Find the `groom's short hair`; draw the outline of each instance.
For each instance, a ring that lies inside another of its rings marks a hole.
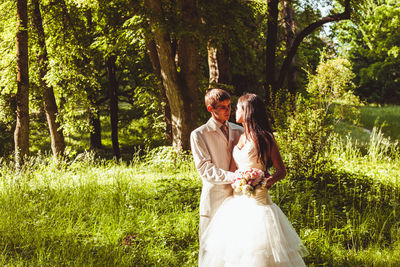
[[[210,106],[215,107],[217,103],[225,100],[229,100],[231,97],[229,93],[222,89],[215,88],[211,89],[208,89],[205,95],[205,103],[206,107],[210,105]]]

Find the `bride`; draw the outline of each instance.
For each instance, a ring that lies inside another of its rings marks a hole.
[[[233,151],[233,159],[239,170],[254,168],[259,169],[267,173],[265,186],[257,188],[250,194],[235,191],[232,196],[225,200],[213,218],[201,239],[202,257],[200,267],[235,266],[249,267],[268,266],[305,266],[302,256],[309,254],[294,229],[279,207],[272,202],[267,190],[272,184],[281,179],[287,174],[279,152],[277,144],[273,136],[271,128],[266,112],[265,105],[260,97],[254,94],[245,94],[239,98],[237,106],[236,121],[243,124],[245,132],[239,140]],[[274,165],[275,171],[273,175],[268,175],[268,169]]]

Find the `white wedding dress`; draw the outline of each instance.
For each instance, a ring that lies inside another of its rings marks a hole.
[[[278,206],[272,202],[267,190],[259,188],[254,195],[249,196],[241,193],[234,193],[233,196],[226,199],[216,213],[200,240],[202,252],[202,257],[199,261],[200,267],[240,267],[305,266],[302,256],[309,254],[307,250],[302,243],[296,232],[284,214]],[[265,170],[265,167],[257,161],[256,149],[252,142],[247,142],[242,149],[235,147],[233,151],[233,157],[239,169],[254,168]]]

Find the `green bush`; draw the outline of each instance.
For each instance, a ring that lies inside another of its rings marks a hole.
[[[272,106],[272,114],[277,119],[276,126],[276,130],[280,147],[288,168],[304,174],[308,177],[313,177],[318,169],[328,166],[330,160],[327,156],[331,145],[329,136],[333,133],[334,125],[344,119],[350,119],[355,120],[357,117],[357,109],[351,106],[359,102],[352,92],[353,88],[351,80],[354,75],[351,71],[350,63],[347,60],[339,58],[333,59],[327,59],[324,55],[316,71],[316,74],[309,74],[309,83],[307,87],[307,94],[299,94],[294,97],[282,91],[278,94],[278,98],[284,101],[277,101],[281,104]],[[341,104],[334,104],[341,101]]]

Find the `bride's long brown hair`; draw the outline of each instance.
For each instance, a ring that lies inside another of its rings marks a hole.
[[[238,105],[243,108],[244,114],[243,123],[245,127],[245,131],[246,139],[253,141],[256,147],[257,151],[257,157],[259,161],[263,163],[267,167],[272,167],[271,156],[270,158],[273,141],[273,135],[272,128],[269,117],[267,113],[266,106],[261,98],[255,94],[247,93],[238,98]]]

